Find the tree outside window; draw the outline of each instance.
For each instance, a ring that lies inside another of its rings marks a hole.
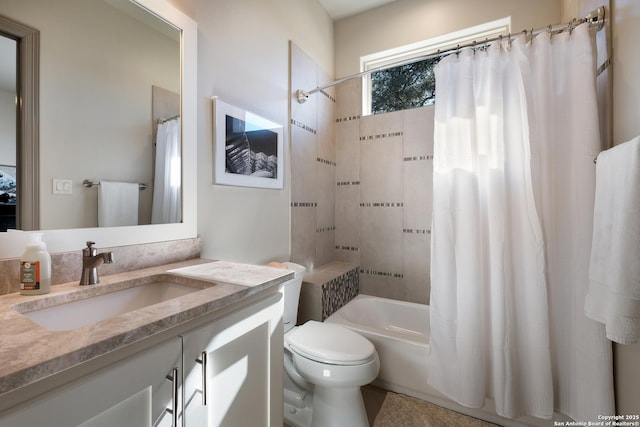
[[[378,114],[420,107],[435,104],[435,81],[434,68],[440,58],[433,58],[417,62],[371,73],[371,114]]]

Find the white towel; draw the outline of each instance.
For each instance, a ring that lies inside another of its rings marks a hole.
[[[115,182],[101,181],[99,189],[98,206],[98,227],[105,227],[133,225],[138,225],[138,211],[139,185],[136,183]]]
[[[600,153],[597,160],[596,173],[596,189],[594,211],[593,238],[589,274],[590,283],[585,303],[585,312],[587,316],[606,325],[606,334],[610,340],[623,344],[631,344],[640,340],[640,136],[632,140]]]

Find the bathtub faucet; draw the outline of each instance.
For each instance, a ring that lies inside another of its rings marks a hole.
[[[87,241],[87,247],[83,249],[82,268],[82,273],[79,285],[91,285],[99,283],[99,280],[97,267],[105,263],[110,263],[114,262],[114,258],[112,252],[108,252],[98,253],[96,248],[92,247],[96,242],[91,241]]]

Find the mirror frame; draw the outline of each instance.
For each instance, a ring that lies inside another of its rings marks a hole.
[[[19,171],[17,193],[16,222],[17,228],[24,230],[34,230],[39,228],[39,100],[39,46],[40,34],[37,30],[7,18],[0,16],[0,32],[9,36],[17,41],[17,82],[16,88],[17,102],[17,116],[16,141],[19,145],[16,150],[16,163]],[[25,192],[24,188],[29,188],[33,191]]]
[[[109,247],[148,243],[197,237],[197,168],[184,166],[197,164],[197,23],[166,0],[130,0],[181,30],[181,73],[180,77],[182,134],[182,223],[116,227],[29,231],[25,232],[9,232],[0,234],[0,259],[19,257],[29,239],[29,234],[41,233],[49,251],[53,253],[81,250],[88,240],[95,241],[97,247]],[[38,121],[24,122],[38,135]],[[37,101],[34,107],[37,113]],[[37,179],[37,167],[35,173]]]

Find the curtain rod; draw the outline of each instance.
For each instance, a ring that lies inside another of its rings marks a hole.
[[[441,51],[411,59],[397,62],[374,68],[341,78],[329,83],[307,91],[299,89],[295,92],[295,96],[298,102],[302,104],[308,99],[310,95],[320,92],[328,88],[352,79],[362,77],[375,72],[413,63],[445,56],[466,47],[475,47],[485,45],[496,41],[505,39],[510,41],[518,33],[512,34],[510,33],[506,36],[501,35],[490,39],[486,39],[480,42],[475,41],[471,42]],[[555,25],[550,25],[543,28],[527,30],[521,31],[532,36],[544,32],[548,32],[556,34],[568,29],[571,30],[581,23],[588,23],[590,28],[595,28],[598,32],[604,27],[605,21],[605,6],[600,6],[581,19],[573,19],[570,23]]]

